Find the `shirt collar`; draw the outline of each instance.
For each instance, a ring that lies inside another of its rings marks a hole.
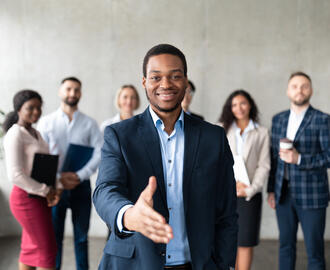
[[[67,114],[60,108],[62,107],[58,108],[57,112],[59,116],[60,115],[61,117],[65,117],[68,118]],[[80,113],[78,109],[74,112],[73,117],[74,120]]]
[[[296,114],[291,108],[290,111],[290,115],[295,117],[296,118],[304,118],[305,115],[309,107],[309,106],[299,114]]]
[[[149,111],[151,115],[153,122],[156,128],[159,125],[163,126],[162,127],[162,129],[164,129],[164,125],[162,120],[159,117],[152,109],[150,105],[149,106]],[[184,125],[184,113],[182,109],[181,108],[181,112],[179,117],[177,121],[176,122],[175,126],[179,125],[183,131]]]
[[[250,119],[249,122],[248,126],[244,129],[243,133],[246,133],[258,127],[258,124],[253,121],[254,120]],[[237,125],[235,121],[234,120],[233,125],[235,132],[239,134],[241,130]]]

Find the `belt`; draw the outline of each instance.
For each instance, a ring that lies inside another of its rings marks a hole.
[[[184,270],[182,269],[188,270],[192,270],[192,266],[191,263],[185,263],[187,264],[175,265],[164,266],[164,269],[181,270]]]

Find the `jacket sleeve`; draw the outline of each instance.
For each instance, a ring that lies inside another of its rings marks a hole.
[[[233,159],[227,139],[223,131],[223,142],[224,150],[220,159],[220,171],[218,184],[217,188],[219,196],[217,203],[216,230],[216,262],[220,270],[221,269],[228,269],[235,266],[237,246],[237,240],[238,226],[237,222],[238,216],[236,210],[236,203],[237,199],[236,194],[236,184],[233,172]]]
[[[275,190],[275,180],[277,167],[278,155],[278,151],[275,144],[276,144],[275,135],[276,129],[275,131],[274,117],[272,121],[271,137],[270,154],[270,160],[271,164],[268,181],[267,190],[268,193],[276,191]]]
[[[264,185],[265,180],[267,179],[269,175],[270,165],[270,141],[269,137],[268,132],[266,132],[262,134],[261,139],[260,146],[261,144],[260,152],[257,163],[257,167],[253,178],[252,185],[244,190],[247,194],[247,196],[246,200],[250,200],[256,193],[262,191],[262,189]]]
[[[321,150],[319,153],[313,154],[301,154],[301,161],[299,165],[299,169],[306,170],[310,170],[324,168],[330,168],[330,116],[326,115],[325,119],[322,119],[321,124],[319,127],[319,141]]]
[[[127,199],[128,195],[127,180],[127,168],[124,161],[119,140],[115,131],[112,127],[108,127],[105,129],[104,144],[101,151],[101,162],[99,167],[99,171],[95,189],[93,195],[93,202],[98,213],[107,225],[111,226],[116,233],[119,234],[116,224],[116,218],[119,211],[122,207],[128,204],[135,204]]]

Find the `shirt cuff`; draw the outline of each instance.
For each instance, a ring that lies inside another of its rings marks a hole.
[[[300,165],[301,161],[301,154],[299,154],[298,157],[297,165]]]
[[[255,195],[255,191],[254,190],[251,186],[244,189],[244,190],[246,194],[246,198],[245,199],[246,201],[250,201],[250,199]]]
[[[135,232],[124,230],[123,225],[123,216],[127,209],[131,208],[132,207],[134,206],[130,204],[127,205],[123,206],[119,211],[117,217],[117,223],[116,221],[118,230],[121,233],[126,233],[131,234]]]
[[[88,176],[87,178],[83,172],[83,170],[79,170],[81,171],[77,171],[76,173],[79,178],[80,182],[82,182],[87,179],[88,179]]]
[[[55,185],[56,189],[64,189],[64,187],[59,178],[57,179],[56,180],[56,184]]]

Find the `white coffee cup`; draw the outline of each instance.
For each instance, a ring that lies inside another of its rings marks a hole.
[[[280,148],[283,149],[292,149],[293,147],[293,142],[290,140],[286,138],[284,138],[280,140]]]

